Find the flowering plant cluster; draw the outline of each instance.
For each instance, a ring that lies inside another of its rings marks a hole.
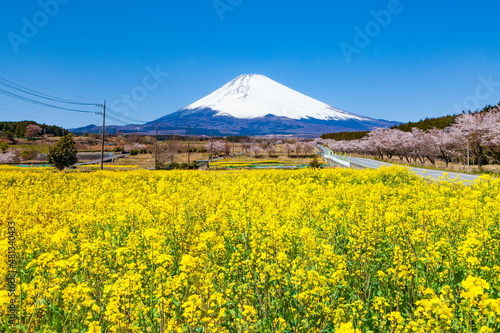
[[[144,170],[85,173],[55,173],[48,169],[27,170],[0,167],[0,275],[6,276],[8,269],[8,220],[16,223],[18,327],[8,325],[10,299],[5,279],[0,284],[0,331],[9,332],[291,332],[500,332],[500,180],[484,177],[469,187],[456,182],[431,182],[421,179],[401,167],[376,170],[309,169],[296,171],[236,171],[220,173],[191,171],[149,172]]]

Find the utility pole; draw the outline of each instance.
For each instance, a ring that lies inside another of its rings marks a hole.
[[[187,139],[187,145],[188,161],[188,167],[189,169],[190,159],[190,145],[189,136],[191,127],[190,129],[189,125],[186,129]]]
[[[212,130],[210,133],[210,161],[212,161],[212,149],[213,141]]]
[[[230,156],[230,149],[229,142],[227,137],[227,133],[224,133],[224,156],[227,157],[228,157],[229,154]]]
[[[174,163],[174,159],[173,142],[174,136],[171,134],[169,137],[169,153],[171,161],[171,165],[172,164]]]
[[[467,138],[467,172],[470,173],[470,154],[469,141]]]
[[[156,121],[155,132],[155,166],[155,171],[158,167],[158,132],[159,128],[158,121]]]
[[[101,113],[103,117],[102,126],[102,134],[101,153],[101,163],[100,169],[103,170],[104,156],[105,135],[105,129],[106,109],[106,100],[104,100],[104,104],[96,104],[97,107],[101,107],[103,108],[103,112],[96,112],[96,114],[101,115]]]

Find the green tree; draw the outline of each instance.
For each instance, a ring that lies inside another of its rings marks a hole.
[[[0,137],[2,137],[2,138],[7,140],[11,142],[15,142],[14,138],[15,136],[16,135],[12,132],[10,131],[6,131],[1,134],[0,133]]]
[[[323,165],[322,164],[319,160],[317,156],[315,156],[313,160],[309,163],[309,167],[314,168],[319,168]]]
[[[62,170],[66,167],[74,165],[78,160],[77,155],[77,151],[75,147],[75,143],[73,140],[73,134],[68,134],[63,137],[49,150],[48,157],[48,162],[58,169]]]
[[[0,145],[0,149],[2,153],[6,153],[9,147],[9,144],[5,142],[1,142]]]

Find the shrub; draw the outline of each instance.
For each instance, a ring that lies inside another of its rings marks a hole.
[[[68,134],[60,139],[49,151],[48,156],[48,162],[58,169],[62,170],[66,167],[74,165],[78,160],[77,155],[77,151],[75,147],[75,143],[72,134]]]
[[[313,168],[317,169],[315,168],[320,168],[322,166],[322,162],[320,160],[319,162],[318,156],[315,156],[311,162],[309,163],[309,167]]]
[[[6,142],[0,142],[0,151],[4,154],[6,153],[8,148],[9,148],[9,144]]]
[[[35,158],[38,152],[36,151],[27,150],[23,150],[20,155],[21,159],[25,161],[27,160],[31,160]]]

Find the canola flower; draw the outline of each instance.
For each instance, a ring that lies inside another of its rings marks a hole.
[[[17,301],[20,321],[16,328],[7,323],[9,299],[4,278],[0,290],[0,332],[344,332],[500,332],[500,180],[486,177],[469,186],[454,182],[431,182],[418,178],[402,167],[364,171],[336,170],[191,172],[185,171],[119,171],[55,173],[49,169],[21,169],[3,166],[0,170],[0,276],[7,275],[8,250],[7,227],[9,221],[15,221],[17,230]]]

